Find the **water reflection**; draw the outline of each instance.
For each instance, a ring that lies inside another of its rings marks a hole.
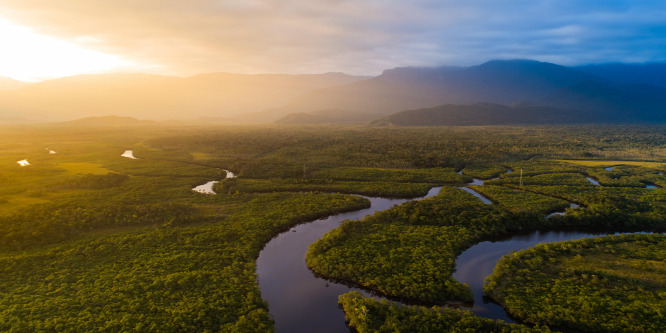
[[[492,205],[492,202],[488,199],[479,193],[468,187],[461,187],[459,188],[473,195],[482,201],[483,203]]]
[[[257,261],[257,271],[262,298],[268,302],[269,310],[275,322],[276,332],[349,332],[344,319],[344,313],[338,306],[338,295],[354,290],[362,292],[366,296],[372,295],[362,290],[316,277],[306,266],[305,257],[308,246],[316,241],[329,231],[339,226],[340,222],[347,219],[357,220],[376,211],[388,209],[395,205],[404,203],[408,199],[368,198],[371,202],[371,207],[357,211],[335,215],[309,223],[296,226],[289,231],[279,235],[270,241],[261,252]],[[442,187],[438,187],[430,190],[425,197],[435,196]]]
[[[371,208],[332,216],[309,223],[296,226],[289,231],[279,235],[269,242],[261,252],[257,261],[257,273],[263,300],[267,301],[277,332],[350,332],[344,321],[344,314],[337,304],[339,295],[353,290],[361,292],[366,297],[380,298],[367,291],[318,278],[306,267],[305,256],[308,246],[318,240],[327,232],[339,226],[340,222],[346,219],[357,220],[376,211],[388,209],[395,205],[405,203],[406,199],[368,198],[371,202]],[[483,291],[483,283],[486,277],[491,274],[497,261],[503,256],[512,252],[532,247],[540,243],[572,240],[603,235],[606,233],[569,230],[570,231],[557,231],[521,233],[497,237],[479,243],[464,251],[456,260],[456,269],[452,276],[458,281],[469,285],[474,295],[474,302],[470,304],[452,303],[448,306],[470,310],[479,316],[511,322],[515,322],[501,306],[484,296]],[[492,204],[489,200],[468,187],[460,188],[474,195],[487,204]],[[441,188],[432,188],[425,197],[429,197],[438,193]],[[475,178],[469,185],[483,185],[485,181]],[[579,208],[577,204],[571,203],[569,208]],[[563,214],[566,212],[557,212],[548,216]]]
[[[216,194],[213,189],[214,184],[218,183],[220,181],[210,181],[204,184],[195,187],[191,190],[204,194]]]
[[[206,183],[192,188],[193,191],[198,192],[204,194],[216,194],[216,193],[213,189],[214,184],[218,183],[220,181],[210,181]],[[226,172],[226,177],[227,179],[236,177],[236,175],[230,171],[226,170],[222,170]]]
[[[479,186],[484,185],[485,181],[481,179],[477,179],[475,178],[468,184],[471,185],[477,185]]]
[[[592,178],[588,177],[585,178],[591,183],[596,186],[601,186],[600,183]]]
[[[563,212],[555,212],[550,214],[546,216],[546,219],[548,219],[554,216],[561,216],[566,215],[567,212],[565,211],[561,211]],[[574,203],[570,203],[569,208],[570,209],[575,209],[580,207],[580,205]]]
[[[486,277],[491,274],[497,261],[503,256],[512,252],[532,247],[540,243],[574,240],[589,237],[601,236],[608,233],[572,231],[553,231],[541,232],[537,231],[532,233],[510,235],[479,243],[464,251],[456,260],[456,269],[452,276],[460,282],[468,284],[474,293],[474,302],[472,306],[463,308],[471,311],[480,316],[495,319],[499,319],[509,322],[515,322],[501,306],[484,297],[483,290],[483,284]]]
[[[137,158],[133,156],[133,150],[127,150],[120,156],[124,157],[132,159],[137,159]]]

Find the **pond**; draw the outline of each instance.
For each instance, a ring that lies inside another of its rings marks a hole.
[[[132,159],[137,159],[137,158],[133,156],[133,150],[127,150],[120,156],[124,157]]]

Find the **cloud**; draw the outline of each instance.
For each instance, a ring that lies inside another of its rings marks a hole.
[[[384,69],[399,66],[470,65],[496,58],[526,58],[570,64],[616,61],[666,61],[666,4],[662,1],[609,0],[601,2],[562,0],[533,1],[457,0],[453,1],[431,0],[289,0],[281,1],[259,0],[116,0],[72,0],[65,3],[48,0],[2,0],[0,15],[16,23],[29,26],[41,33],[59,37],[104,52],[121,55],[138,63],[154,64],[157,68],[182,75],[216,71],[251,73],[268,72],[311,72],[342,71],[359,74],[375,74]]]

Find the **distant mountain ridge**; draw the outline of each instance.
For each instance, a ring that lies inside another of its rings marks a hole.
[[[652,66],[660,68],[664,64],[640,65],[628,65],[642,68],[629,85],[625,75],[616,77],[617,71],[603,72],[604,66],[600,66],[588,71],[547,63],[530,60],[494,60],[477,66],[465,67],[415,68],[407,67],[388,70],[378,77],[345,85],[321,89],[299,97],[285,106],[276,110],[306,113],[327,107],[344,110],[388,115],[399,111],[438,107],[442,105],[474,105],[478,103],[505,105],[524,103],[551,108],[553,113],[557,110],[578,110],[579,118],[607,122],[665,122],[666,90],[661,85],[666,86],[666,76],[660,78],[649,75],[643,66]],[[604,73],[603,77],[592,73]],[[585,114],[594,115],[589,118]]]
[[[566,86],[590,80],[595,80],[595,76],[562,66],[529,60],[512,60],[508,61],[491,61],[478,66],[464,67],[415,68],[409,67],[391,69],[374,78],[345,85],[318,90],[299,97],[283,108],[297,112],[305,112],[327,108],[331,108],[388,114],[398,111],[448,104],[470,104],[482,102],[502,104],[509,104],[523,101],[534,103],[548,94]]]
[[[650,63],[636,64],[614,63],[608,63],[604,64],[597,64],[572,67],[575,69],[583,72],[614,81],[627,84],[642,84],[658,86],[666,89],[666,63]]]
[[[554,122],[568,122],[565,116],[572,110],[576,110],[578,118],[590,121],[638,123],[666,122],[666,64],[607,64],[570,67],[531,60],[494,60],[476,66],[423,68],[405,67],[390,69],[375,77],[359,77],[336,73],[308,75],[252,75],[221,73],[201,74],[186,78],[141,74],[84,75],[47,81],[12,90],[0,90],[0,119],[24,119],[58,121],[94,116],[117,115],[156,120],[221,119],[229,123],[242,121],[290,123],[363,123],[401,111],[434,108],[447,105],[469,105],[468,109],[490,118],[489,111],[480,105],[498,105],[490,108],[508,117],[530,109],[507,109],[499,106],[522,105],[548,108],[532,109],[542,118]],[[545,110],[563,115],[545,115]],[[469,121],[470,115],[458,114]]]
[[[16,117],[55,121],[74,119],[91,116],[118,115],[149,119],[190,119],[204,117],[227,117],[238,114],[259,111],[283,104],[298,96],[316,89],[353,82],[368,78],[351,76],[340,73],[315,74],[311,75],[251,75],[220,73],[210,73],[184,78],[145,74],[118,74],[82,75],[46,81],[26,86],[17,90],[0,91],[0,117]]]

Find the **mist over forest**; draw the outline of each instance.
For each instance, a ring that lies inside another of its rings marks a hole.
[[[409,116],[429,125],[489,125],[512,124],[603,123],[663,123],[666,104],[666,67],[662,64],[612,64],[569,67],[529,60],[489,61],[478,66],[425,68],[409,67],[390,69],[375,77],[352,76],[339,73],[304,75],[249,75],[218,73],[203,74],[185,78],[142,74],[81,75],[20,86],[5,83],[0,91],[0,118],[9,121],[40,122],[73,120],[84,117],[117,115],[149,120],[211,120],[239,123],[320,124],[365,124],[370,122],[403,125],[398,121],[377,119],[402,111],[425,109],[435,110],[441,119],[434,122],[420,111]],[[456,121],[444,121],[453,106],[458,105],[455,117],[464,117]],[[516,114],[511,114],[506,107],[513,107]]]

